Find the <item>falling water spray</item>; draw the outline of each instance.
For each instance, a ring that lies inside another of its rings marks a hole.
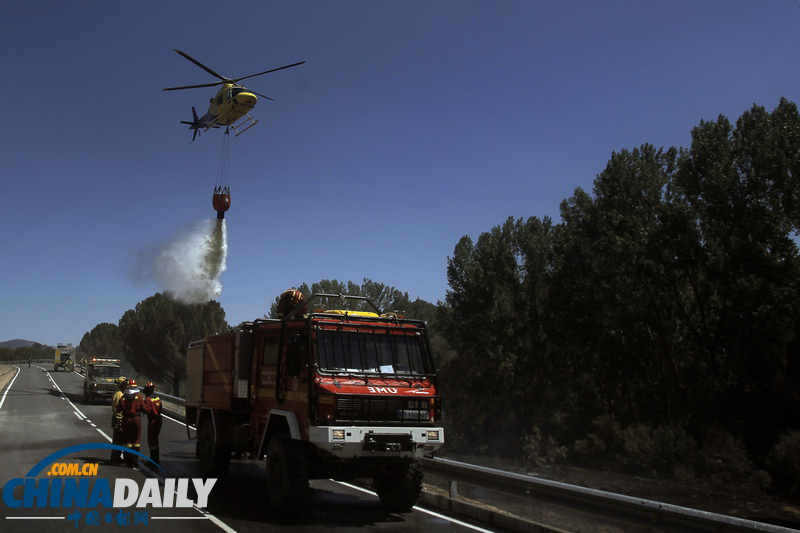
[[[222,290],[221,275],[226,270],[227,240],[226,220],[222,219],[200,220],[186,227],[164,243],[149,251],[140,252],[137,277],[154,279],[171,296],[184,303],[203,303],[217,298]]]

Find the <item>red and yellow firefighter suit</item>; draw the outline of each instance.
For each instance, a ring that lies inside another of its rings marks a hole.
[[[122,436],[123,446],[129,448],[133,451],[139,452],[140,447],[141,425],[140,412],[146,412],[146,407],[143,396],[138,388],[128,388],[117,405],[117,410],[122,413]],[[138,462],[138,456],[134,454],[126,454],[126,462],[129,467],[135,467]]]
[[[156,396],[152,388],[146,385],[145,390],[147,394],[144,400],[148,420],[147,427],[147,439],[150,452],[150,459],[157,463],[159,462],[159,436],[162,426],[163,420],[161,412],[162,408],[160,397]]]
[[[111,404],[112,414],[111,424],[113,431],[112,444],[123,446],[122,435],[122,413],[116,409],[123,395],[123,391],[126,387],[127,380],[123,377],[116,379],[118,389],[113,396]],[[115,450],[111,450],[111,463],[123,462],[124,460],[122,452]]]

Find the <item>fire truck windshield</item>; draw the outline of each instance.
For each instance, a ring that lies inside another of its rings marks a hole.
[[[397,334],[387,331],[382,333],[330,330],[323,329],[317,332],[316,341],[316,354],[319,370],[331,372],[398,374],[433,374],[433,369],[423,344],[423,339],[419,332]]]

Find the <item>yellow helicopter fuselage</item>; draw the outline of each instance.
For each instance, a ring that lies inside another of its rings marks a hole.
[[[233,124],[252,110],[256,104],[258,99],[257,96],[243,87],[232,84],[224,84],[215,97],[211,98],[207,117],[211,119],[208,126],[225,126]]]

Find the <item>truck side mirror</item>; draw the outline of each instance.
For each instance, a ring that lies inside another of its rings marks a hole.
[[[302,368],[302,357],[303,341],[302,336],[297,332],[292,338],[290,342],[287,364],[287,370],[288,374],[294,377],[298,376],[301,372]]]

